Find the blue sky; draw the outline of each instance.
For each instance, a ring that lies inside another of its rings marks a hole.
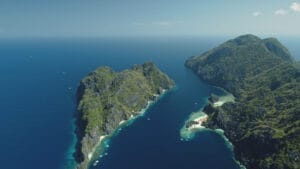
[[[262,35],[279,35],[300,36],[300,0],[231,0],[122,0],[0,0],[0,37],[78,37],[113,36],[201,36],[224,35],[237,35],[247,33]]]

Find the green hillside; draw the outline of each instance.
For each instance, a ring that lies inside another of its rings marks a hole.
[[[99,138],[104,135],[108,135],[112,134],[121,122],[129,119],[140,114],[140,111],[146,107],[150,101],[152,101],[156,99],[158,95],[162,94],[164,90],[170,89],[174,86],[174,82],[165,74],[160,71],[152,62],[147,62],[141,65],[135,65],[130,69],[120,72],[116,72],[108,67],[101,67],[91,73],[83,79],[80,83],[77,94],[78,98],[77,136],[79,141],[77,145],[76,158],[79,164],[79,169],[86,169],[90,163],[89,154],[91,154],[99,142]]]
[[[277,40],[273,38],[261,39],[252,35],[244,35],[235,39],[230,40],[211,50],[197,57],[192,57],[186,61],[186,66],[190,68],[202,79],[214,85],[221,87],[234,94],[236,101],[235,103],[227,103],[219,108],[213,108],[209,103],[204,109],[209,115],[209,119],[206,125],[211,128],[224,128],[225,134],[234,145],[236,158],[249,169],[255,169],[259,168],[268,169],[291,169],[300,168],[300,74],[299,63],[294,62],[288,50]]]

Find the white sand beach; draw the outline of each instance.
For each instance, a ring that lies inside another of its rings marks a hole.
[[[215,107],[219,107],[228,102],[234,102],[235,100],[234,96],[231,94],[230,94],[223,96],[219,97],[219,100],[217,102],[213,103],[214,108]]]
[[[192,125],[187,128],[188,130],[197,129],[204,128],[204,126],[202,126],[202,123],[206,121],[208,118],[208,116],[206,115],[199,117],[191,121],[195,122],[196,122],[196,123]]]

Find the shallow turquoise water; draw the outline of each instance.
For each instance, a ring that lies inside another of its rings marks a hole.
[[[220,91],[202,82],[190,71],[184,68],[183,64],[186,58],[193,55],[197,55],[221,43],[225,38],[142,38],[134,39],[122,38],[118,39],[29,39],[0,40],[0,72],[1,76],[0,93],[0,105],[1,109],[0,120],[1,167],[7,169],[40,169],[54,169],[67,168],[73,161],[71,146],[74,142],[73,127],[74,114],[76,109],[75,96],[75,91],[79,81],[88,73],[101,65],[108,65],[117,70],[122,70],[134,64],[146,61],[153,61],[176,81],[178,89],[168,94],[149,109],[144,116],[137,119],[109,141],[110,146],[107,150],[108,155],[101,159],[100,165],[95,168],[119,169],[176,168],[184,169],[195,168],[206,168],[210,169],[231,168],[237,167],[232,158],[232,152],[220,135],[209,131],[201,132],[192,141],[181,141],[179,131],[189,114],[201,108],[207,96],[212,92]],[[293,48],[293,53],[300,50]]]

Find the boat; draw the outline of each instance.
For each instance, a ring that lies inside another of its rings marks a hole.
[[[97,159],[93,164],[93,166],[96,166],[99,162]]]

